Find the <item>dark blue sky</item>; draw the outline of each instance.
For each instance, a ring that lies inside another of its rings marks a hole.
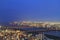
[[[58,0],[0,0],[0,22],[7,22],[19,20],[44,20],[47,21],[45,20],[54,21],[60,21],[60,1]]]

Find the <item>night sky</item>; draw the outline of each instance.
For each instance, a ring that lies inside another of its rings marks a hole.
[[[58,0],[0,0],[0,22],[4,23],[5,22],[17,21],[18,19],[18,21],[23,20],[37,20],[50,21],[60,21],[60,1]]]

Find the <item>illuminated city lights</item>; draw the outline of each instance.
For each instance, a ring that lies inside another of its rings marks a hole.
[[[35,22],[27,21],[24,21],[20,22],[13,22],[9,25],[13,25],[9,27],[3,26],[5,27],[1,26],[0,27],[0,37],[3,37],[0,39],[5,40],[5,39],[8,40],[26,40],[24,39],[33,40],[42,40],[42,39],[46,38],[43,33],[44,32],[51,31],[52,30],[56,30],[54,31],[59,30],[60,30],[60,23],[58,22]],[[33,30],[30,31],[22,29],[24,28],[32,28],[30,29],[34,28],[38,28],[38,30],[33,29]],[[46,28],[43,30],[39,30],[39,28]],[[15,26],[13,26],[14,23]],[[27,26],[28,27],[26,27],[26,26]],[[46,30],[45,31],[45,29],[46,29]],[[34,30],[35,30],[35,31],[34,32]],[[37,33],[36,34],[36,32],[37,32]],[[43,37],[44,37],[45,38],[43,38]]]

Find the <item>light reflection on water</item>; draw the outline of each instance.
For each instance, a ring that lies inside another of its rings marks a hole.
[[[48,31],[50,32],[45,32],[45,34],[47,34],[56,36],[60,37],[60,31]]]

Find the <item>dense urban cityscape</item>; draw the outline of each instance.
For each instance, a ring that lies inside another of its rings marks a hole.
[[[60,0],[0,0],[0,40],[60,40]]]
[[[25,21],[19,22],[15,21],[17,22],[12,22],[8,24],[10,25],[6,26],[1,25],[0,28],[0,40],[52,40],[54,39],[50,39],[44,35],[44,32],[55,31],[59,30],[58,31],[60,30],[60,22],[39,22]],[[59,40],[59,38],[57,39]],[[42,30],[41,31],[41,29],[42,29]]]

